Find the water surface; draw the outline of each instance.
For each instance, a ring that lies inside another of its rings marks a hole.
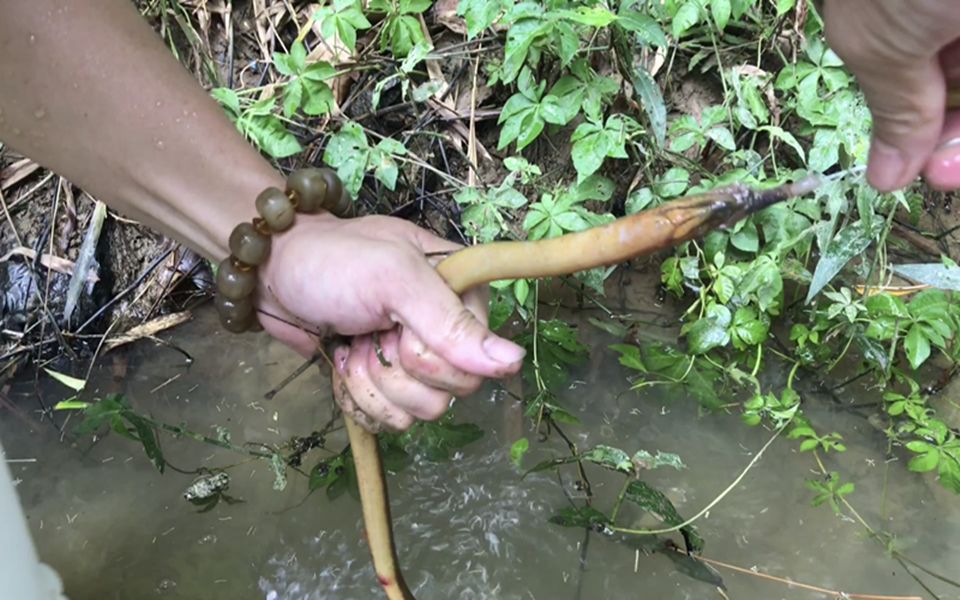
[[[364,545],[358,504],[347,495],[329,502],[321,492],[307,498],[307,479],[292,475],[285,491],[273,490],[273,475],[265,464],[201,444],[163,437],[164,451],[172,464],[182,468],[233,464],[231,494],[245,501],[201,513],[181,496],[194,477],[170,471],[158,475],[137,445],[113,435],[91,445],[70,446],[51,424],[38,422],[35,387],[25,382],[8,394],[23,412],[4,411],[0,431],[42,557],[62,574],[72,600],[241,598],[272,600],[364,600],[380,597]],[[407,578],[420,600],[445,599],[804,599],[824,596],[720,569],[724,589],[684,573],[664,552],[647,553],[618,541],[549,524],[546,519],[581,495],[571,474],[538,473],[522,479],[507,457],[511,443],[528,432],[515,404],[500,386],[492,384],[456,404],[456,418],[482,425],[487,435],[444,464],[423,460],[390,479],[397,534]],[[229,428],[234,441],[274,443],[321,428],[331,415],[327,380],[312,369],[271,402],[262,396],[299,364],[300,359],[263,335],[239,338],[218,331],[212,314],[202,311],[194,321],[166,337],[196,359],[189,365],[171,348],[142,341],[126,351],[127,373],[118,373],[108,354],[90,386],[127,395],[139,412],[213,436],[218,426]],[[773,575],[851,593],[930,596],[852,520],[813,506],[803,480],[816,476],[811,455],[798,453],[796,442],[779,439],[741,483],[697,525],[706,542],[705,556]],[[771,430],[744,427],[736,415],[701,414],[694,401],[656,389],[628,393],[627,374],[606,347],[610,338],[582,321],[584,338],[594,350],[590,363],[577,371],[561,402],[585,424],[566,428],[581,448],[600,444],[680,454],[687,469],[653,471],[645,479],[665,491],[684,515],[694,514],[723,491],[771,436]],[[908,473],[901,462],[884,462],[885,439],[862,417],[810,395],[805,411],[821,428],[843,432],[849,452],[825,460],[858,487],[851,499],[866,520],[897,534],[908,555],[925,566],[955,577],[960,570],[960,514],[957,499],[926,477]],[[607,510],[622,481],[618,475],[590,470],[596,506]],[[534,435],[526,464],[566,452],[558,437],[542,443]],[[64,388],[44,384],[41,390],[48,404],[64,394]],[[960,598],[957,591],[926,578],[942,598]],[[343,447],[342,431],[327,439],[331,449]],[[316,450],[306,461],[307,468],[324,454]]]

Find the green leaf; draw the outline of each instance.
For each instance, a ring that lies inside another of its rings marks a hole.
[[[939,464],[941,457],[939,451],[935,449],[931,449],[922,454],[911,459],[908,464],[908,469],[914,472],[928,472],[934,470]]]
[[[296,76],[300,70],[293,57],[288,54],[275,52],[273,55],[273,62],[278,72],[286,76]]]
[[[680,167],[673,167],[659,177],[654,187],[654,193],[661,198],[672,198],[680,196],[689,186],[690,175],[688,171]]]
[[[326,488],[340,477],[345,460],[344,455],[337,455],[319,461],[311,470],[309,474],[309,482],[308,487],[311,492],[315,491],[321,488]]]
[[[646,187],[634,191],[627,199],[625,203],[625,212],[629,215],[635,214],[644,210],[649,207],[653,207],[657,205],[656,198],[650,188]]]
[[[484,434],[483,430],[473,423],[451,423],[448,418],[437,422],[429,422],[421,421],[402,436],[405,443],[409,444],[423,454],[429,460],[437,462],[447,460],[451,452],[462,448],[482,438]]]
[[[605,202],[609,200],[615,191],[616,187],[614,182],[608,178],[595,174],[578,183],[572,191],[575,201],[580,202],[589,200]]]
[[[130,411],[125,411],[123,416],[132,426],[136,434],[136,438],[142,445],[147,456],[160,473],[164,472],[166,463],[162,452],[160,448],[155,428],[145,420]]]
[[[489,328],[493,331],[497,331],[504,325],[505,325],[514,312],[516,305],[513,294],[508,293],[503,290],[495,290],[490,294],[489,309]]]
[[[243,133],[258,147],[273,158],[284,158],[299,153],[302,149],[296,137],[288,131],[281,120],[268,112],[273,109],[272,99],[260,106],[256,105],[238,119],[238,125]]]
[[[669,526],[677,526],[683,523],[684,519],[665,495],[645,482],[637,480],[630,482],[625,491],[624,498],[634,503],[644,510],[652,514]],[[694,527],[689,525],[680,529],[690,553],[702,551],[704,542]]]
[[[287,117],[292,116],[300,106],[303,98],[304,88],[302,81],[299,79],[294,79],[289,82],[284,91],[283,96],[283,114]]]
[[[400,0],[399,4],[400,12],[403,14],[419,14],[425,12],[433,4],[433,0]]]
[[[582,459],[591,462],[608,469],[625,473],[632,473],[634,470],[634,465],[629,455],[621,449],[603,445],[599,445],[582,454]]]
[[[647,450],[638,450],[631,459],[637,469],[652,470],[666,466],[671,467],[679,471],[686,468],[681,458],[677,454],[671,453],[665,453],[658,450],[656,456],[651,455]]]
[[[718,304],[710,304],[705,312],[704,317],[690,324],[685,325],[680,331],[687,336],[690,353],[695,354],[704,354],[715,348],[724,346],[730,341],[729,328],[732,319],[730,311],[725,306]]]
[[[722,32],[724,31],[730,19],[731,13],[731,5],[730,0],[710,0],[711,12],[718,29]]]
[[[364,15],[359,0],[335,0],[333,7],[327,6],[317,11],[316,15],[321,27],[321,34],[328,39],[332,39],[336,34],[351,52],[356,52],[357,30],[370,28],[371,24]]]
[[[943,291],[934,289],[928,289],[920,292],[911,300],[908,306],[908,311],[915,319],[925,321],[929,323],[938,321],[943,322],[950,320],[950,303],[946,295]]]
[[[793,149],[797,154],[802,162],[806,162],[806,156],[803,148],[793,135],[779,127],[773,126],[762,126],[759,129],[770,134],[772,138],[777,139],[785,143]]]
[[[571,152],[571,156],[578,175],[578,181],[582,181],[597,171],[613,148],[614,142],[610,137],[605,129],[594,123],[587,122],[579,125],[571,138],[573,145]]]
[[[627,7],[631,4],[627,2],[621,2],[618,17],[618,24],[628,31],[633,32],[642,43],[661,48],[669,46],[666,36],[657,20],[648,15]]]
[[[579,507],[566,507],[549,519],[550,523],[566,527],[589,528],[593,528],[599,525],[605,525],[610,523],[610,519],[604,514],[596,509],[589,506],[583,506]]]
[[[960,267],[952,266],[947,266],[941,263],[927,263],[925,264],[905,264],[892,266],[892,270],[897,274],[921,284],[925,284],[940,289],[960,291]]]
[[[508,31],[504,52],[504,57],[501,76],[504,83],[511,83],[516,79],[525,64],[532,45],[546,35],[551,29],[551,25],[543,22],[540,18],[525,18],[513,24]]]
[[[216,88],[211,91],[211,96],[229,111],[235,119],[241,113],[240,100],[236,92],[228,88],[224,88]]]
[[[473,39],[480,33],[492,25],[501,11],[502,3],[496,0],[460,0],[457,11],[458,15],[464,17],[467,25],[467,29],[468,39]]]
[[[324,82],[335,77],[337,73],[336,69],[326,62],[322,61],[318,61],[306,67],[301,74],[301,77],[312,82]]]
[[[730,237],[730,241],[733,246],[739,250],[751,253],[756,253],[759,249],[759,238],[756,226],[753,222],[748,221],[743,224],[740,230],[736,232]]]
[[[520,438],[511,445],[510,454],[511,460],[517,468],[521,468],[523,458],[529,449],[529,440],[526,438]]]
[[[915,370],[929,358],[931,351],[930,342],[918,324],[913,324],[910,328],[904,340],[904,348],[912,368]]]
[[[768,320],[759,318],[756,311],[753,307],[739,307],[734,315],[731,332],[735,344],[739,349],[743,349],[747,346],[753,346],[761,344],[765,341],[769,331],[769,324]]]
[[[814,137],[814,143],[809,153],[808,167],[815,172],[825,172],[839,162],[839,149],[841,141],[836,130],[832,129],[818,129]]]
[[[660,88],[650,74],[640,66],[635,66],[631,72],[634,89],[645,112],[658,147],[662,148],[665,144],[667,125],[667,114],[665,102]]]
[[[729,151],[736,151],[736,143],[733,135],[727,127],[723,126],[715,126],[705,132],[705,136],[713,141],[721,147]]]
[[[865,307],[867,308],[868,314],[871,318],[876,318],[884,316],[891,316],[899,318],[908,318],[910,314],[906,306],[901,299],[887,293],[877,293],[869,296],[864,302]]]
[[[44,367],[44,371],[53,378],[62,384],[77,392],[82,391],[86,384],[86,380],[79,379]]]
[[[671,29],[672,33],[675,38],[681,38],[686,32],[700,21],[700,3],[696,0],[686,0],[674,16],[671,25]]]
[[[807,304],[833,279],[852,258],[863,253],[875,238],[882,230],[884,225],[882,221],[877,220],[868,227],[862,220],[845,227],[830,242],[820,259],[815,270],[806,298]]]
[[[606,27],[617,20],[617,16],[602,6],[580,6],[573,10],[559,10],[554,13],[562,18],[567,19],[573,22],[596,28],[601,28]]]
[[[379,152],[377,155],[377,159],[375,163],[375,178],[391,191],[395,190],[399,173],[399,169],[397,164],[390,154]]]
[[[369,161],[371,154],[367,139],[362,127],[354,122],[347,122],[330,140],[325,150],[324,161],[329,165],[335,168],[345,187],[354,199],[358,196]]]
[[[772,315],[778,314],[783,294],[783,281],[778,264],[769,255],[761,255],[753,261],[750,269],[745,272],[740,284],[739,292],[741,297],[755,296],[759,309]]]
[[[568,122],[567,115],[567,111],[563,105],[557,97],[552,95],[547,95],[541,100],[540,107],[542,119],[548,123],[559,125],[564,125]]]
[[[777,0],[777,16],[779,17],[785,14],[794,8],[797,0]]]

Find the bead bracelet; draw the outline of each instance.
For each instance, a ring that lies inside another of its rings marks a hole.
[[[341,217],[349,216],[352,210],[352,202],[335,172],[325,168],[308,168],[295,171],[287,177],[285,191],[275,187],[267,188],[256,197],[255,204],[258,215],[250,222],[242,222],[234,228],[229,237],[230,255],[219,264],[216,282],[217,289],[216,304],[222,326],[229,331],[235,333],[261,329],[253,302],[253,296],[257,286],[256,269],[265,263],[269,255],[272,235],[289,229],[294,223],[295,213],[314,214],[324,210]]]

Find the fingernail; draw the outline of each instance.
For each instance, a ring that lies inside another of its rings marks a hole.
[[[493,360],[505,364],[513,364],[522,360],[525,355],[525,350],[521,347],[509,341],[499,337],[491,336],[485,339],[482,344],[483,349],[486,355]]]
[[[939,145],[937,149],[935,150],[935,154],[947,153],[954,154],[960,153],[960,137],[955,137]]]
[[[945,142],[938,147],[926,165],[924,174],[927,181],[934,189],[945,190],[955,190],[960,188],[960,136]]]
[[[899,150],[879,140],[874,140],[870,153],[868,172],[870,183],[880,191],[890,191],[900,187],[907,167],[907,163]]]

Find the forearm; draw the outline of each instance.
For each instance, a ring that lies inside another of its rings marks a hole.
[[[240,135],[218,105],[176,61],[128,0],[0,0],[0,140],[63,176],[122,213],[183,242],[215,261],[227,255],[226,241],[232,226],[255,215],[253,199],[264,187],[283,184],[283,178]]]

